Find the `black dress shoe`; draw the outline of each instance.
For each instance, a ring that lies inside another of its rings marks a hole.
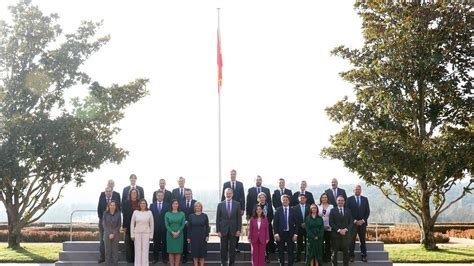
[[[235,251],[236,253],[240,253],[240,249],[236,248]]]
[[[265,259],[266,263],[270,263],[270,259],[269,256],[265,256]]]
[[[182,263],[187,263],[187,257],[185,256],[183,256],[182,261]]]
[[[298,262],[302,261],[301,260],[300,258],[297,258],[293,261]]]
[[[351,263],[354,262],[354,257],[350,257],[350,261]]]
[[[105,259],[100,259],[99,258],[98,263],[102,263],[105,262]]]
[[[364,262],[367,262],[367,257],[366,256],[362,256],[361,260]]]

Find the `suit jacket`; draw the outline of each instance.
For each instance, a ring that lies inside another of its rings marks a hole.
[[[290,203],[290,206],[295,206],[299,204],[299,197],[301,193],[299,190],[292,195]],[[315,203],[315,201],[312,193],[308,191],[305,191],[305,195],[307,200],[306,203],[309,206]]]
[[[189,209],[186,205],[187,201],[185,200],[180,201],[179,204],[179,210],[183,212],[184,212],[186,221],[188,220],[190,214],[194,213],[194,205],[197,201],[193,199],[190,201],[190,205]]]
[[[284,226],[285,222],[284,211],[283,206],[280,207],[276,209],[274,218],[273,225],[274,234],[279,234],[281,237],[285,230]],[[297,215],[292,207],[288,206],[288,224],[290,237],[291,237],[295,234],[298,234],[297,219]]]
[[[246,201],[246,209],[245,207],[246,212],[246,216],[249,217],[251,216],[254,208],[258,202],[257,193],[257,189],[256,187],[252,187],[248,189],[248,191]],[[270,191],[268,188],[261,186],[261,192],[264,192],[266,195],[266,199],[267,203],[271,206],[272,201],[271,200],[271,196]]]
[[[231,212],[229,217],[227,210],[227,205],[226,199],[218,204],[217,208],[216,219],[216,232],[220,233],[223,235],[229,235],[227,234],[235,235],[236,231],[240,231],[242,226],[241,206],[239,202],[232,200],[231,205]]]
[[[133,209],[130,200],[126,200],[122,206],[123,220],[122,226],[127,229],[130,230],[130,225],[133,213],[136,209]],[[137,206],[137,210],[138,208],[140,206]]]
[[[281,206],[282,206],[281,199],[281,191],[280,189],[276,189],[273,194],[272,197],[272,198],[273,207],[276,209]],[[285,188],[284,193],[285,194],[289,196],[291,200],[292,195],[292,191],[288,189]]]
[[[97,210],[98,218],[101,219],[103,218],[103,214],[106,209],[107,205],[107,201],[106,199],[105,192],[101,192],[99,199],[98,204]],[[119,192],[113,191],[111,199],[116,202],[119,213],[121,209],[121,200]]]
[[[305,218],[309,215],[310,207],[310,205],[309,204],[305,204],[304,216],[301,209],[301,205],[299,204],[295,206],[293,206],[293,208],[297,216],[297,224],[300,228],[300,229],[302,228],[301,225],[302,224],[305,222]]]
[[[164,193],[164,197],[163,201],[171,205],[172,198],[172,194],[171,191],[165,189]],[[153,192],[152,202],[156,202],[156,193],[157,193],[159,189]]]
[[[269,235],[268,222],[266,218],[263,218],[261,221],[260,230],[258,227],[258,223],[256,218],[252,217],[249,222],[249,234],[248,238],[251,244],[260,243],[265,243],[270,240],[269,239]]]
[[[349,209],[351,213],[353,220],[362,220],[362,219],[366,222],[362,225],[367,225],[369,216],[370,214],[370,210],[369,203],[367,197],[365,197],[361,195],[360,198],[360,206],[357,205],[355,196],[352,196],[347,199],[346,205],[345,207]]]
[[[344,189],[338,187],[337,190],[337,195],[335,199],[334,194],[332,188],[327,189],[325,192],[328,196],[329,200],[329,203],[336,207],[338,206],[336,198],[341,195],[344,197],[345,201],[347,201],[347,197],[346,193]]]
[[[245,198],[244,187],[241,181],[235,181],[236,184],[234,185],[236,186],[234,190],[233,197],[232,199],[240,203],[240,208],[243,212],[244,211],[246,206],[245,203]],[[221,201],[224,201],[225,199],[225,189],[227,188],[231,188],[231,183],[230,181],[223,183],[223,188],[222,192]]]
[[[160,232],[162,233],[166,231],[165,224],[164,215],[165,217],[166,212],[170,211],[170,204],[167,204],[169,203],[163,201],[162,203],[162,207],[161,212],[159,212],[158,207],[158,203],[156,200],[154,203],[150,204],[150,209],[152,212],[154,220],[154,232]]]
[[[127,186],[123,189],[122,198],[122,205],[128,200],[129,194],[129,193],[131,186]],[[141,187],[137,185],[135,186],[139,193],[138,198],[140,199],[144,199],[144,189]]]
[[[179,202],[185,198],[184,193],[185,193],[184,191],[188,188],[183,188],[183,193],[182,197],[180,193],[180,189],[179,187],[172,190],[172,199],[177,199],[178,201]]]
[[[331,227],[332,235],[333,238],[350,238],[350,232],[352,228],[353,224],[353,221],[351,213],[349,209],[345,208],[344,209],[344,213],[343,217],[339,212],[339,208],[338,207],[334,207],[331,211],[330,215],[329,216],[329,222]],[[337,231],[341,229],[349,229],[349,233],[348,231],[345,236],[343,236],[338,232]]]

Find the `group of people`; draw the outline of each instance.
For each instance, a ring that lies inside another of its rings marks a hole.
[[[306,190],[307,184],[304,180],[300,182],[300,190],[294,193],[285,186],[285,180],[280,177],[277,189],[271,194],[269,189],[262,185],[262,176],[255,177],[255,186],[248,189],[246,197],[243,183],[236,180],[237,172],[233,169],[230,174],[230,180],[223,185],[221,202],[217,205],[216,216],[216,231],[220,239],[222,265],[234,265],[236,253],[240,252],[239,243],[244,213],[247,220],[248,240],[251,245],[252,265],[264,265],[269,262],[269,254],[277,252],[280,265],[285,265],[285,251],[288,265],[303,260],[309,265],[321,265],[332,260],[333,265],[337,265],[337,253],[342,250],[344,266],[355,259],[354,253],[356,237],[360,240],[361,261],[367,261],[365,234],[370,212],[368,199],[361,195],[361,185],[354,187],[354,195],[348,198],[344,189],[338,187],[337,179],[332,180],[331,187],[321,194],[317,205],[312,193]],[[153,192],[153,201],[149,206],[144,197],[144,189],[136,184],[137,179],[136,175],[130,175],[130,186],[124,187],[122,200],[118,192],[113,191],[114,182],[110,179],[104,192],[100,195],[98,207],[99,229],[101,241],[99,262],[117,264],[119,233],[121,226],[125,232],[125,245],[127,261],[140,265],[148,265],[148,259],[150,240],[153,240],[153,264],[161,260],[164,264],[176,265],[186,263],[190,254],[195,265],[204,265],[207,254],[207,245],[210,229],[208,216],[203,211],[202,203],[193,199],[192,190],[185,187],[185,180],[182,176],[178,180],[178,187],[170,191],[166,189],[166,180],[160,179],[159,184],[160,188]],[[119,214],[123,213],[123,225]]]

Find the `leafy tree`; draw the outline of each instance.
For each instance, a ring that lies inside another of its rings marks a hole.
[[[353,68],[341,73],[341,77],[354,85],[355,98],[346,97],[326,110],[330,119],[343,125],[342,130],[330,138],[330,145],[322,150],[322,156],[342,160],[347,168],[356,173],[368,184],[378,186],[387,198],[414,217],[420,227],[423,246],[427,249],[436,249],[436,244],[433,235],[434,225],[439,215],[473,190],[472,172],[474,167],[473,100],[473,49],[472,45],[473,19],[473,7],[469,4],[445,1],[402,1],[398,3],[382,0],[356,3],[355,7],[363,22],[364,46],[359,49],[352,49],[342,46],[335,48],[332,53],[349,61]],[[454,200],[446,200],[445,193],[457,185],[465,187]]]
[[[83,183],[85,174],[99,168],[105,162],[120,163],[128,152],[116,146],[112,139],[119,129],[115,124],[124,117],[124,109],[131,104],[136,102],[147,94],[145,79],[138,79],[125,85],[114,85],[106,87],[92,81],[90,77],[80,69],[86,60],[108,42],[109,36],[97,38],[96,33],[101,23],[83,22],[74,33],[63,34],[56,14],[45,15],[28,0],[22,0],[15,6],[11,6],[12,24],[0,20],[0,116],[0,200],[4,205],[8,216],[9,247],[19,247],[21,229],[39,219],[54,204],[60,199],[62,190],[71,181],[78,186]],[[83,98],[75,98],[69,103],[64,95],[65,91],[76,85],[88,87],[88,95]]]

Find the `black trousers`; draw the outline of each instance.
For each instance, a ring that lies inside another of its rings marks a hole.
[[[166,231],[160,231],[156,230],[154,231],[153,242],[153,254],[154,260],[159,260],[159,253],[161,250],[162,254],[162,261],[168,261],[168,257],[166,241]]]
[[[267,256],[270,253],[275,253],[276,248],[274,236],[273,232],[273,228],[271,222],[271,221],[268,222],[269,234],[269,241],[266,246],[266,250]]]
[[[296,258],[299,259],[301,258],[301,253],[303,253],[305,259],[306,249],[306,230],[301,227],[298,229],[300,230],[297,237],[297,245],[296,254]]]
[[[337,255],[338,251],[342,251],[343,255],[343,264],[344,266],[348,266],[349,264],[349,241],[350,237],[351,236],[347,235],[343,237],[340,236],[332,238],[333,253],[332,254],[332,265],[335,266],[337,265]]]
[[[128,227],[126,230],[124,242],[125,246],[126,259],[128,263],[134,262],[135,253],[134,250],[134,241],[131,239],[130,230]]]
[[[349,254],[350,256],[354,257],[354,253],[356,237],[357,235],[359,236],[360,244],[361,255],[362,257],[367,256],[366,241],[366,225],[365,223],[362,225],[358,225],[354,224],[351,231],[351,241],[350,245]]]
[[[100,255],[99,259],[101,260],[105,260],[105,251],[104,234],[104,230],[103,223],[102,219],[99,219],[99,223],[98,225],[99,229],[99,233],[100,249]]]
[[[323,259],[325,261],[330,261],[331,257],[331,237],[332,239],[331,233],[332,235],[331,231],[324,231],[324,242]]]
[[[189,236],[187,236],[188,234],[187,225],[185,225],[183,231],[183,235],[184,239],[183,244],[183,251],[182,256],[187,258],[188,254],[189,254],[187,238]]]
[[[293,240],[292,239],[292,235],[290,235],[288,231],[284,231],[282,235],[280,235],[280,241],[277,241],[278,252],[278,256],[280,264],[284,264],[284,254],[285,244],[287,248],[288,258],[288,266],[292,266],[294,262],[294,249],[295,244]]]
[[[221,235],[220,243],[221,249],[221,263],[226,266],[228,261],[231,266],[235,263],[236,252],[235,251],[236,245],[236,241],[237,237],[229,232],[229,233],[225,235]]]

